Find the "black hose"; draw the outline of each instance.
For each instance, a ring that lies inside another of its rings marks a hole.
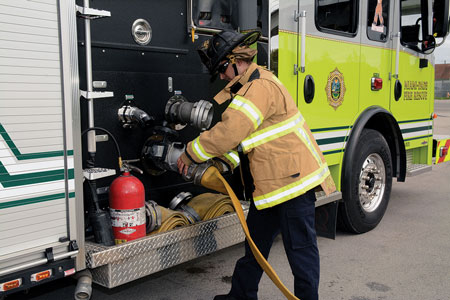
[[[93,198],[92,200],[94,201],[92,201],[94,205],[94,211],[91,213],[94,213],[100,211],[101,211],[99,204],[99,201],[95,186],[95,182],[91,183],[90,179],[89,181],[88,179],[87,182],[89,186]]]
[[[109,136],[110,136],[114,143],[118,154],[119,160],[119,168],[123,167],[122,166],[122,161],[120,149],[117,141],[113,135],[107,130],[103,128],[99,127],[90,127],[83,131],[81,135],[84,136],[88,131],[95,130],[103,131],[105,133]]]

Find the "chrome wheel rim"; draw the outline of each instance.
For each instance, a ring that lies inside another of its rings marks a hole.
[[[372,153],[364,161],[361,170],[359,180],[359,198],[361,206],[365,212],[372,212],[376,210],[379,206],[382,200],[384,193],[386,181],[386,173],[384,163],[382,157],[376,153]]]

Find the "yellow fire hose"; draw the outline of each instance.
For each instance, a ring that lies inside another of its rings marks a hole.
[[[158,229],[151,232],[150,234],[154,234],[167,231],[175,228],[184,226],[189,225],[189,221],[188,220],[181,212],[175,211],[162,207],[163,206],[158,206],[158,208],[161,212],[162,217],[161,220],[162,220],[161,225]]]
[[[194,209],[202,220],[208,220],[225,214],[234,212],[235,211],[233,207],[231,199],[228,195],[209,193],[205,193],[194,197],[186,204]]]
[[[236,212],[246,237],[251,250],[256,260],[269,277],[285,296],[288,300],[300,300],[293,294],[292,294],[282,282],[274,270],[260,252],[251,238],[241,205],[237,197],[227,182],[216,168],[212,166],[206,170],[201,180],[201,184],[203,186],[229,195],[231,199]]]

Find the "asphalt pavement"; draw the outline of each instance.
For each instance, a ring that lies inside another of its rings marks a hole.
[[[389,205],[386,214],[377,228],[365,234],[357,235],[338,232],[335,240],[318,238],[321,261],[320,299],[329,300],[405,300],[450,300],[450,163],[433,166],[433,171],[413,177],[409,177],[405,183],[394,182]],[[92,300],[142,300],[147,299],[158,300],[193,299],[210,300],[217,294],[228,292],[234,264],[243,253],[243,245],[240,244],[146,277],[131,283],[110,290],[94,285]],[[53,300],[72,299],[75,286],[74,280],[67,278],[31,290],[28,294],[20,293],[7,298],[7,300]],[[269,261],[288,288],[293,289],[293,280],[280,237],[277,239],[270,254]],[[435,110],[438,116],[435,120],[435,134],[450,135],[450,101],[436,101]],[[266,275],[264,275],[260,285],[259,300],[285,299]]]

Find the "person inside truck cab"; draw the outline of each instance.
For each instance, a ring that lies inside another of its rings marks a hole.
[[[239,164],[244,185],[245,196],[250,203],[247,221],[251,236],[262,254],[267,258],[275,237],[281,232],[285,250],[294,276],[295,295],[303,300],[311,300],[318,299],[319,274],[319,255],[314,224],[315,220],[315,194],[314,189],[320,187],[328,194],[334,191],[335,187],[325,160],[320,150],[294,101],[278,78],[268,70],[252,62],[258,51],[249,47],[257,41],[260,35],[258,31],[242,34],[231,31],[223,31],[204,42],[198,50],[202,62],[213,76],[219,75],[221,79],[230,82],[213,99],[218,103],[230,102],[227,108],[223,113],[221,121],[209,130],[201,133],[199,137],[187,144],[185,151],[178,160],[178,171],[186,174],[188,166],[192,163],[201,163],[216,156],[226,161],[232,169]],[[218,295],[213,299],[257,299],[258,285],[264,270],[258,265],[246,241],[245,246],[245,255],[237,261],[232,278],[231,291],[226,295]]]

